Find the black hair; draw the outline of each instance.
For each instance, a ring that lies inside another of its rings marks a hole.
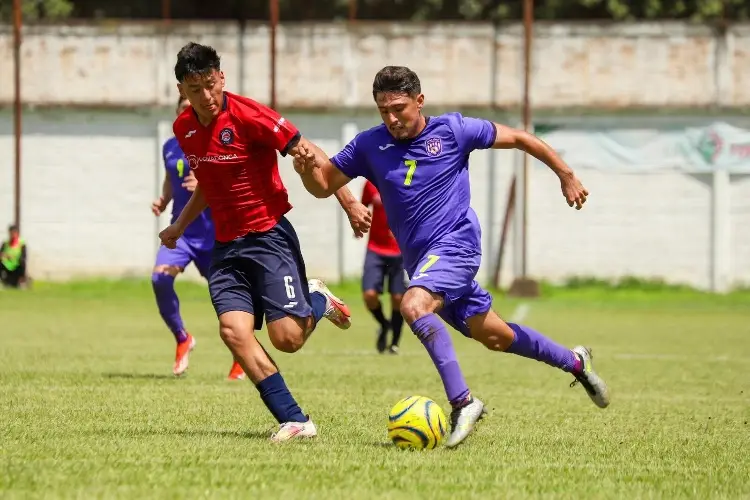
[[[179,95],[176,104],[176,109],[179,109],[183,101],[188,101],[187,97],[183,97],[182,95]]]
[[[8,230],[9,232],[13,231],[18,232],[19,230],[19,229],[18,225],[14,224],[10,224],[12,225],[9,225]]]
[[[407,67],[401,66],[386,66],[379,71],[376,75],[373,82],[373,98],[376,99],[378,93],[382,92],[387,93],[404,93],[412,97],[421,93],[421,84],[419,78],[416,73]]]
[[[175,66],[175,76],[178,82],[182,83],[186,77],[193,75],[204,75],[215,70],[220,71],[220,57],[214,48],[206,45],[202,45],[194,42],[190,42],[181,48],[177,56],[177,62]]]

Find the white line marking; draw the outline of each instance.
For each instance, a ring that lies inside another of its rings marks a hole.
[[[516,308],[511,316],[511,322],[518,323],[524,321],[530,311],[530,307],[528,303],[521,303]]]

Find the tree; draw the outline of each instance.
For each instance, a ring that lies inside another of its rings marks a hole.
[[[66,18],[73,12],[73,4],[71,0],[21,0],[22,17],[25,22],[43,19],[56,20]],[[12,21],[12,16],[13,4],[12,0],[0,0],[0,19],[6,22]]]

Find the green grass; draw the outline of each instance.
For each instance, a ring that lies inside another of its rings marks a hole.
[[[594,348],[596,367],[610,384],[613,404],[606,410],[597,410],[580,387],[568,388],[571,377],[534,361],[486,351],[477,344],[453,335],[466,378],[492,411],[465,444],[455,450],[404,453],[388,445],[385,433],[387,412],[400,397],[416,394],[430,396],[447,409],[441,384],[422,346],[406,331],[401,357],[375,355],[373,321],[363,313],[354,285],[339,289],[354,306],[355,325],[345,333],[323,324],[299,354],[274,354],[299,402],[314,418],[322,435],[316,441],[272,445],[267,441],[273,422],[249,382],[225,382],[231,359],[216,332],[216,322],[204,286],[178,282],[186,324],[198,340],[188,377],[176,380],[170,376],[174,344],[157,315],[147,282],[102,282],[64,285],[38,284],[27,292],[0,291],[0,497],[5,498],[523,498],[748,498],[750,491],[750,297],[746,291],[721,298],[684,290],[650,290],[581,286],[568,291],[545,288],[545,298],[532,301],[526,322],[566,344],[586,343]],[[499,298],[495,308],[508,318],[519,302]],[[263,331],[258,336],[270,348]]]

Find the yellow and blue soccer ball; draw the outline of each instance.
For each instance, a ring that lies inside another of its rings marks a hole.
[[[388,427],[388,437],[398,447],[404,449],[434,449],[439,445],[447,433],[447,422],[443,410],[431,399],[421,396],[411,396],[401,400],[393,406],[389,414]]]

